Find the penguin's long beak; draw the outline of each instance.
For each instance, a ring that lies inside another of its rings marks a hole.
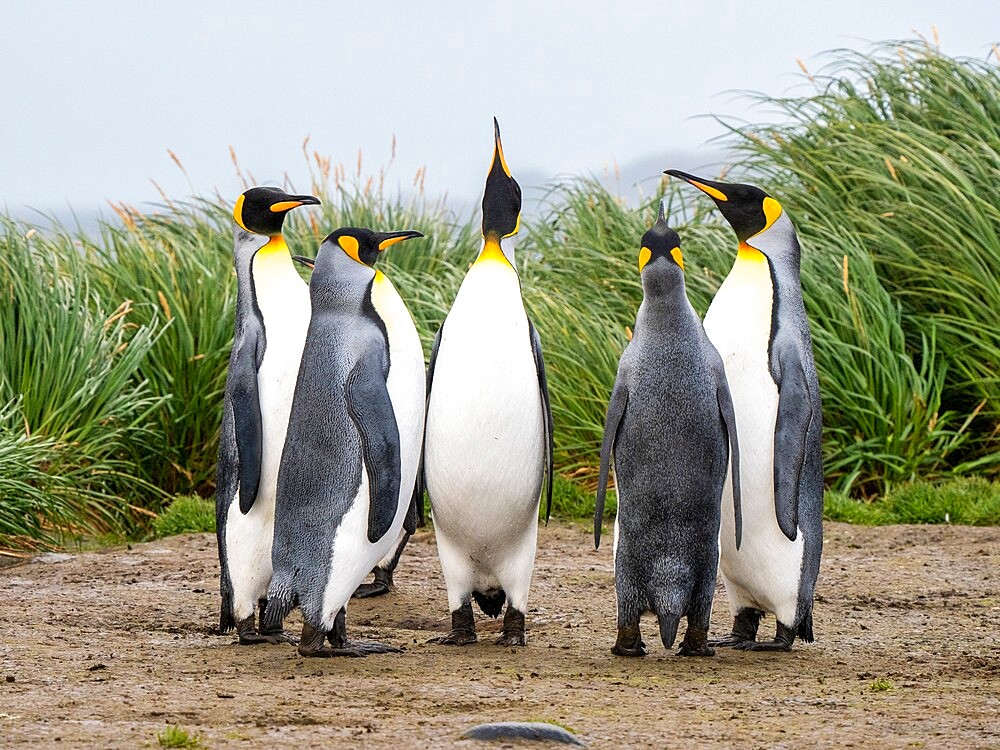
[[[508,178],[513,177],[506,162],[503,152],[498,121],[496,117],[494,117],[495,141],[494,163],[498,160],[503,171]]]
[[[718,202],[727,202],[729,199],[724,190],[725,185],[711,180],[700,178],[678,170],[668,170],[663,173],[682,179],[705,193]]]
[[[308,195],[286,195],[283,200],[274,203],[269,206],[269,210],[274,213],[286,212],[297,207],[304,205],[320,205],[320,200],[314,196]]]
[[[295,255],[291,256],[293,260],[310,269],[315,269],[315,259],[308,258],[304,256]]]
[[[392,245],[409,239],[423,237],[424,235],[417,231],[408,230],[383,233],[375,233],[379,252],[383,252]]]

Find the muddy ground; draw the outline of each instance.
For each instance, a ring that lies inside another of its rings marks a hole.
[[[722,651],[708,659],[679,658],[661,649],[653,621],[643,622],[651,655],[641,660],[613,657],[614,607],[610,544],[595,552],[585,527],[554,524],[540,531],[526,649],[494,646],[498,623],[479,618],[480,643],[462,650],[425,643],[448,626],[446,596],[430,530],[414,538],[397,573],[396,592],[380,599],[353,603],[348,612],[349,635],[381,639],[406,648],[405,652],[362,659],[304,660],[289,646],[238,647],[233,637],[217,635],[217,565],[214,536],[191,535],[93,553],[53,556],[0,570],[0,747],[158,747],[157,734],[172,724],[200,734],[205,747],[479,747],[482,743],[458,738],[464,730],[482,721],[547,719],[568,726],[590,747],[999,747],[1000,739],[1000,528],[829,526],[815,615],[816,643],[798,644],[789,655]],[[713,631],[723,633],[730,622],[722,589],[716,599]],[[888,690],[872,689],[879,677],[892,683]],[[296,633],[301,622],[295,614],[288,624]]]

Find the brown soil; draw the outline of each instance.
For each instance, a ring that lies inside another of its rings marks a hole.
[[[790,654],[760,654],[720,650],[715,658],[688,660],[663,651],[653,620],[643,624],[651,655],[642,660],[613,657],[614,599],[609,544],[596,553],[583,526],[555,525],[540,530],[527,647],[517,650],[494,645],[498,622],[479,619],[480,643],[463,649],[426,644],[427,639],[448,628],[446,597],[430,530],[417,534],[404,557],[392,595],[350,605],[348,633],[404,646],[407,652],[359,659],[301,659],[290,646],[238,647],[232,637],[215,634],[218,570],[213,536],[191,535],[94,553],[48,557],[0,571],[0,605],[8,623],[0,639],[0,746],[63,747],[158,747],[157,735],[169,724],[200,734],[205,747],[482,747],[458,736],[476,723],[504,720],[547,720],[566,725],[591,747],[999,747],[1000,736],[1000,528],[914,527],[865,528],[829,523],[815,616],[816,644],[797,644]],[[715,633],[725,632],[730,622],[721,588],[712,621]],[[887,691],[872,688],[880,677],[892,683]],[[774,621],[766,621],[761,633],[770,637]],[[297,633],[297,614],[287,624]]]

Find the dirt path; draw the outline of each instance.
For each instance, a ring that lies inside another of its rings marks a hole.
[[[863,528],[829,523],[815,621],[818,642],[778,655],[721,651],[713,659],[684,659],[665,653],[655,637],[655,622],[643,623],[651,655],[640,661],[613,657],[614,603],[609,545],[595,553],[585,528],[556,524],[541,530],[529,621],[529,646],[517,651],[492,645],[498,623],[479,620],[480,644],[459,650],[424,643],[436,631],[447,630],[446,598],[430,531],[421,532],[411,543],[397,576],[397,591],[385,598],[354,603],[348,613],[348,633],[405,645],[407,653],[358,659],[304,660],[290,646],[236,647],[232,637],[215,635],[217,576],[214,536],[192,535],[89,554],[55,556],[0,571],[0,604],[7,624],[0,638],[0,747],[158,747],[156,734],[172,723],[201,734],[205,747],[467,747],[483,746],[457,737],[475,723],[500,720],[549,720],[568,726],[592,747],[1000,747],[1000,528],[904,527]],[[721,588],[712,622],[715,633],[727,630],[728,611]],[[885,692],[871,689],[877,677],[892,682]],[[297,633],[297,614],[288,624]]]

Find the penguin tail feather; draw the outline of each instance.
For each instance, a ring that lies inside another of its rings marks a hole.
[[[283,621],[295,606],[295,597],[274,597],[272,596],[268,598],[267,605],[264,611],[260,616],[260,625],[262,632],[268,632],[277,631],[283,629]]]
[[[235,621],[230,608],[227,602],[223,600],[220,611],[219,633],[224,634],[232,631],[235,627]]]
[[[502,610],[506,599],[506,593],[501,589],[484,594],[477,591],[473,591],[472,595],[482,612],[492,618],[498,617]]]
[[[797,635],[800,640],[810,643],[814,641],[812,614],[810,610],[802,620],[799,625],[797,631]]]
[[[657,612],[657,617],[661,640],[666,649],[672,648],[675,641],[680,617],[676,615],[668,612]]]

